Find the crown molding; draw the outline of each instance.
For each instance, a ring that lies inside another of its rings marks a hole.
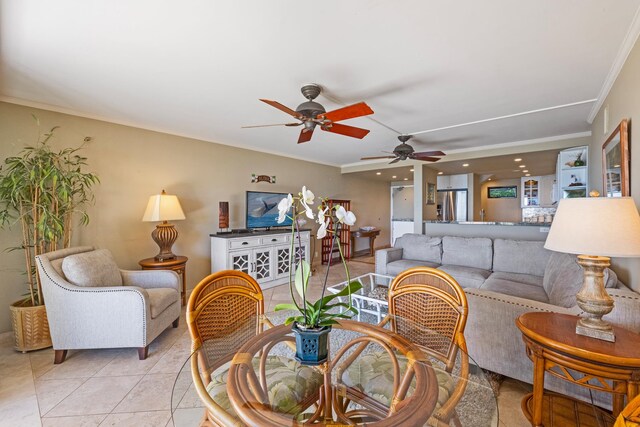
[[[592,124],[596,116],[602,107],[626,61],[640,34],[640,7],[638,7],[625,37],[600,91],[587,119],[588,123]]]
[[[89,114],[58,106],[32,101],[0,95],[0,102],[4,102],[63,114],[125,126],[185,138],[226,146],[254,151],[255,152],[269,154],[278,156],[333,167],[340,168],[340,165],[331,163],[318,161],[273,150],[262,149],[258,150],[254,147],[236,143],[226,143],[215,141],[199,136],[179,133],[165,129],[146,126],[138,123],[112,119],[102,116]]]

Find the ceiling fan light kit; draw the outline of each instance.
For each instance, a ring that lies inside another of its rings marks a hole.
[[[307,84],[302,87],[301,91],[303,95],[307,100],[299,105],[295,111],[275,101],[264,99],[259,100],[290,115],[300,121],[300,123],[292,123],[282,124],[285,126],[304,126],[299,135],[298,143],[303,143],[309,141],[312,137],[315,128],[319,125],[321,130],[360,139],[364,138],[369,132],[369,130],[341,124],[336,122],[373,114],[373,111],[366,103],[362,102],[327,112],[325,108],[319,103],[313,100],[322,92],[321,86],[317,84]],[[247,128],[275,126],[279,125],[261,125],[259,126],[244,126]]]
[[[407,144],[407,141],[412,138],[413,135],[403,134],[398,136],[401,144],[394,148],[392,156],[384,156],[364,157],[360,160],[390,159],[394,159],[388,164],[392,164],[409,159],[433,162],[440,160],[440,157],[446,154],[440,151],[415,152],[414,148]]]

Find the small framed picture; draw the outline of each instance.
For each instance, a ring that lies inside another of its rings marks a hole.
[[[517,198],[517,186],[497,186],[495,187],[488,187],[488,198]]]
[[[427,183],[426,194],[426,204],[429,205],[434,205],[436,202],[436,185],[433,183]]]

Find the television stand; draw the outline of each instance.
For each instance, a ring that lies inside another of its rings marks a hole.
[[[289,282],[289,255],[291,251],[291,232],[286,230],[272,230],[270,231],[254,231],[249,234],[245,233],[239,234],[210,234],[211,246],[211,273],[223,270],[231,269],[245,272],[257,280],[263,290]],[[310,229],[301,230],[300,238],[301,242],[300,247],[297,237],[294,243],[294,251],[303,257],[306,261],[310,261]]]

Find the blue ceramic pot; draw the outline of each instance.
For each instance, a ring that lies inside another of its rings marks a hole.
[[[327,326],[319,328],[312,328],[306,329],[299,326],[295,321],[292,326],[292,331],[294,332],[296,343],[296,354],[295,359],[303,365],[318,365],[323,363],[327,360],[328,354],[328,337],[331,327]]]

